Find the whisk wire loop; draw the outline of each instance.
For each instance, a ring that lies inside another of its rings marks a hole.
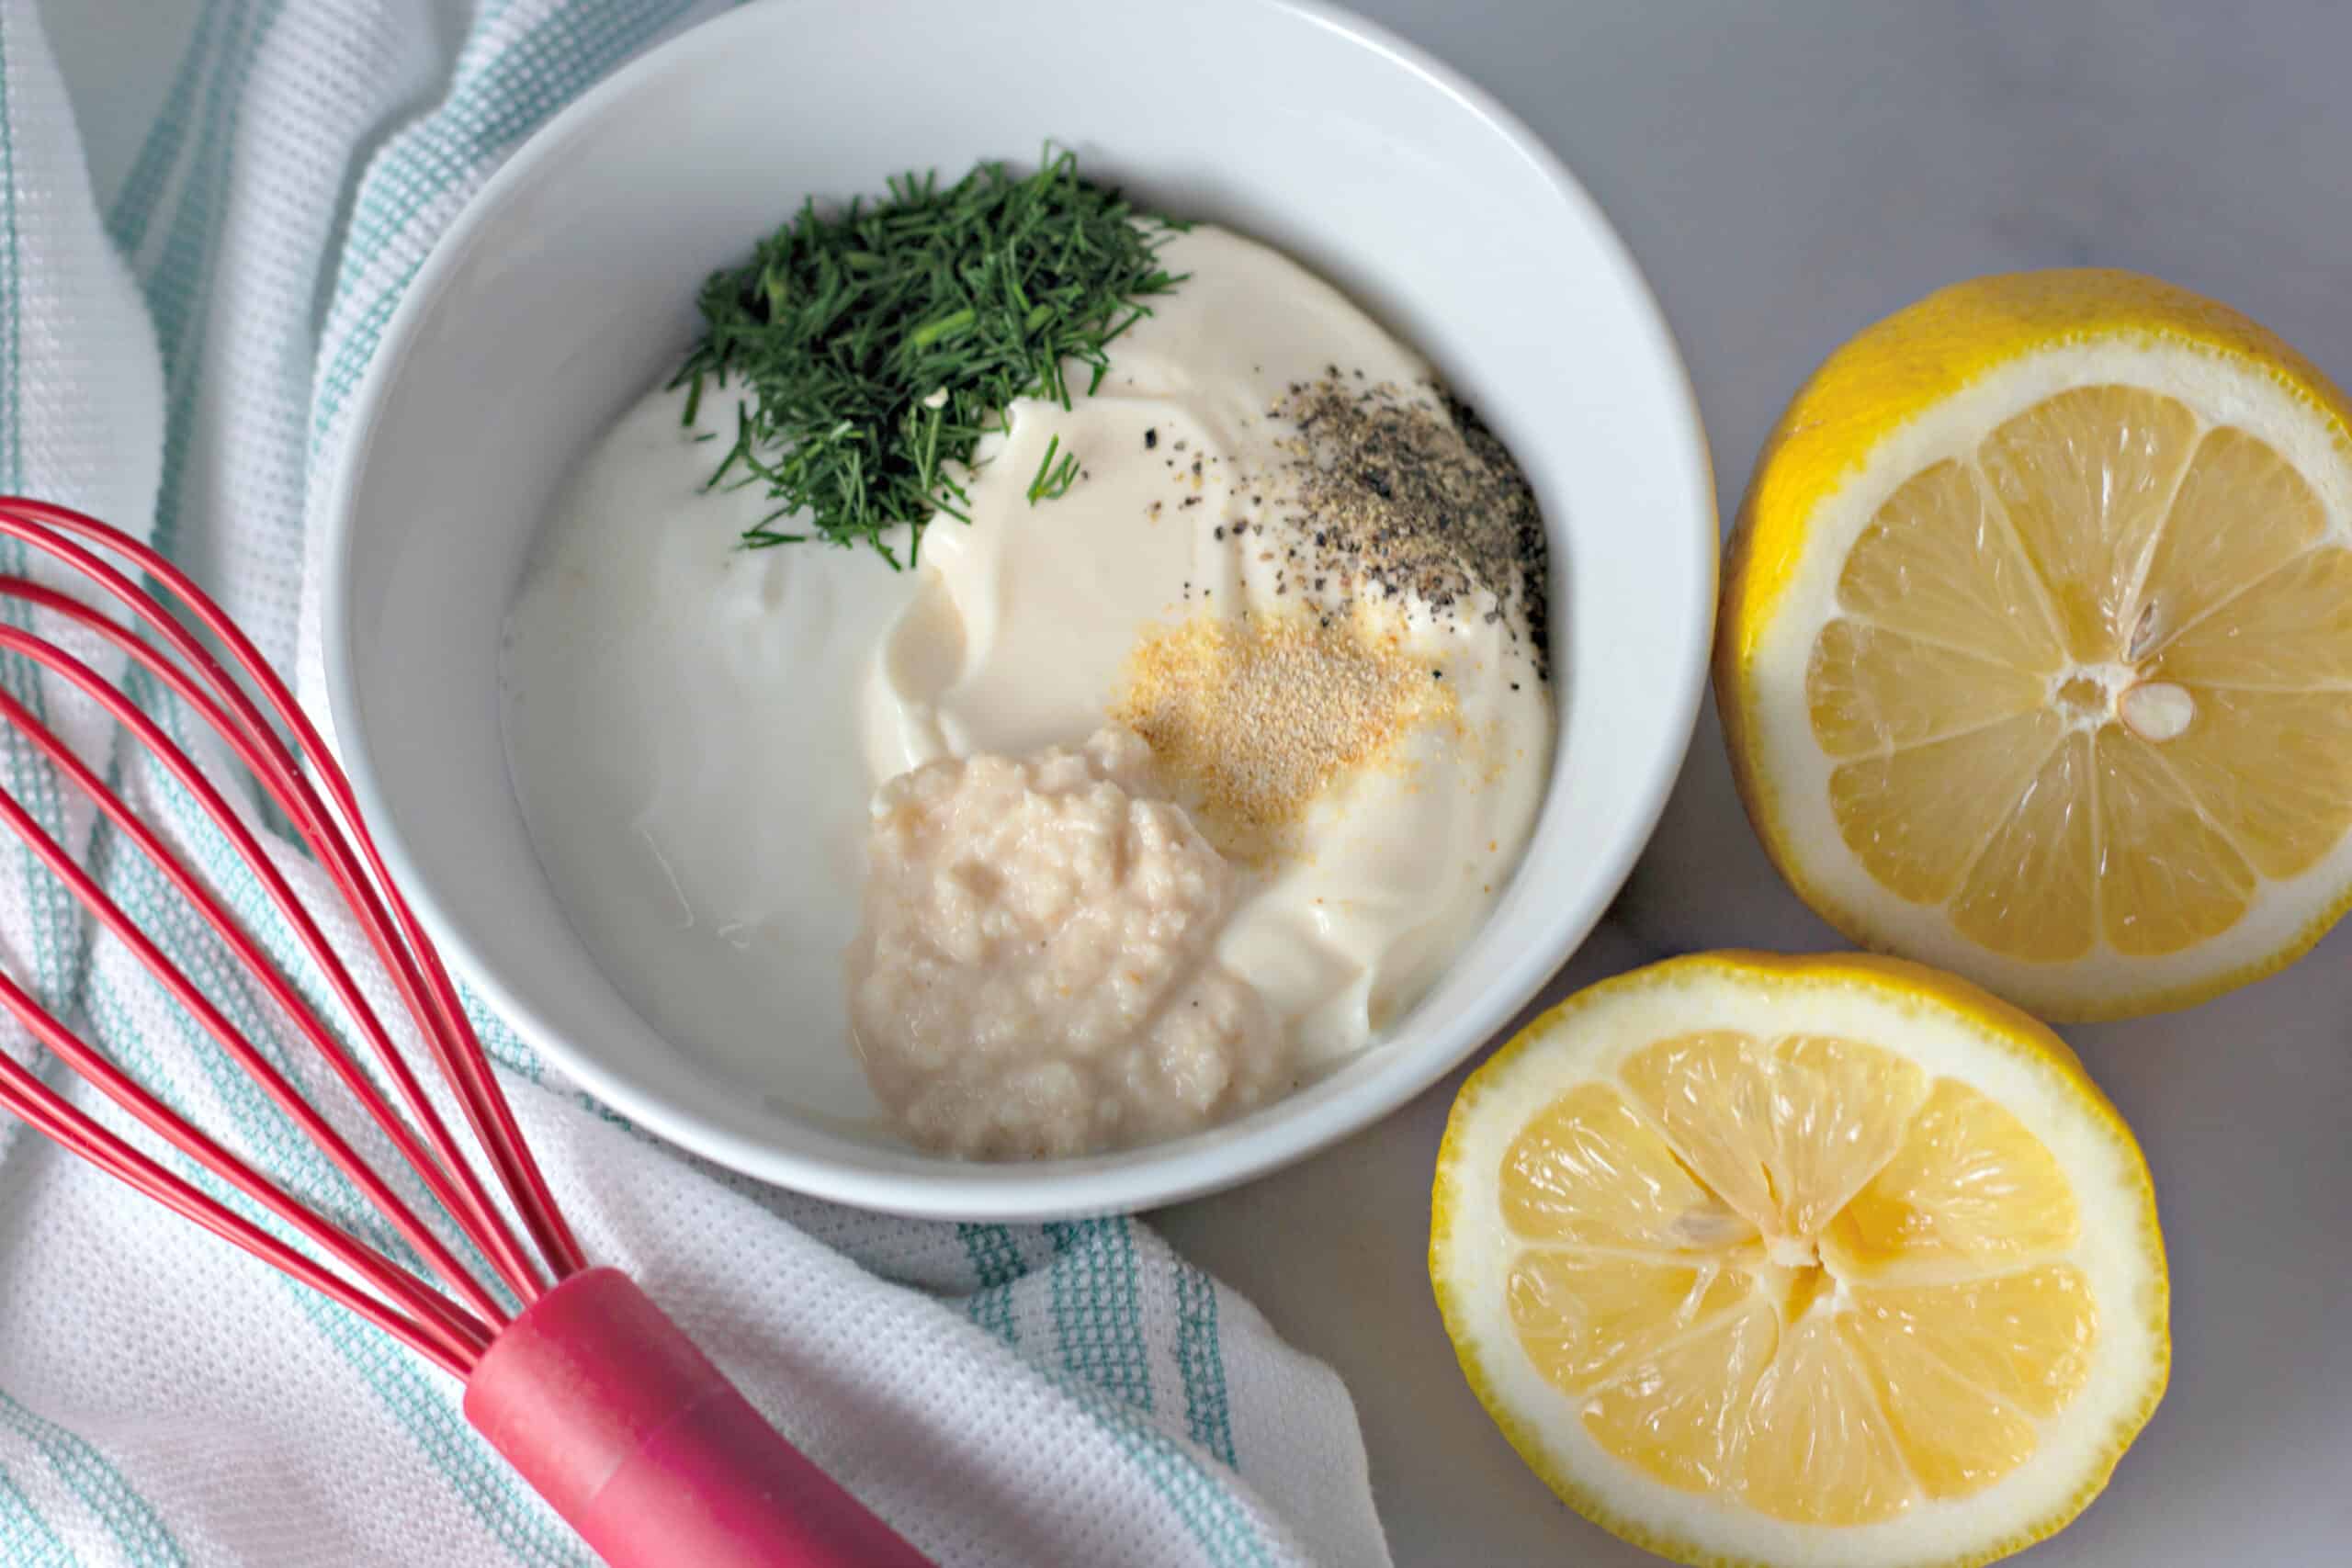
[[[18,537],[87,575],[167,643],[216,693],[232,723],[222,726],[222,736],[260,777],[312,849],[322,857],[421,1027],[438,1064],[463,1104],[477,1138],[558,1280],[585,1267],[584,1258],[526,1145],[446,968],[365,827],[351,785],[310,718],[243,631],[182,570],[147,546],[92,518],[50,503],[17,499],[0,510],[0,534]],[[291,749],[238,682],[157,598],[58,531],[91,539],[123,556],[169,592],[188,617],[218,639],[295,741]],[[501,1249],[500,1263],[518,1276],[509,1280],[527,1303],[545,1288],[526,1258]],[[332,799],[338,816],[330,817],[312,786],[312,775]]]
[[[266,852],[191,758],[126,694],[56,644],[0,625],[0,648],[15,651],[64,676],[120,722],[189,793],[261,883],[372,1047],[434,1151],[428,1155],[398,1120],[387,1122],[383,1129],[442,1207],[458,1213],[496,1214],[440,1117],[340,958]],[[152,829],[70,750],[27,712],[0,707],[0,714],[31,739],[198,909],[364,1104],[373,1092],[357,1066],[224,908],[212,890],[163,844]],[[15,594],[60,611],[123,648],[217,728],[226,728],[217,706],[180,671],[119,626],[38,584],[0,576],[0,596]],[[171,962],[127,934],[124,938],[147,965],[211,1030],[201,991],[190,1004]],[[478,1311],[495,1315],[498,1306],[452,1259],[417,1244],[461,1292],[474,1296]],[[91,906],[119,936],[138,929]],[[304,1122],[308,1107],[290,1112]]]
[[[459,1106],[486,1164],[531,1241],[526,1248],[335,948],[243,819],[184,748],[123,689],[58,642],[20,626],[0,625],[0,650],[31,660],[96,702],[184,788],[259,882],[380,1065],[406,1114],[404,1119],[216,892],[66,742],[21,703],[0,692],[0,721],[25,736],[178,891],[291,1021],[524,1306],[585,1264],[522,1136],[453,984],[363,826],[348,783],[300,706],[243,633],[167,559],[106,525],[45,502],[0,499],[0,532],[52,558],[130,612],[127,626],[87,601],[26,576],[0,576],[0,598],[29,604],[102,639],[155,679],[226,743],[285,814],[347,904]],[[118,1176],[278,1267],[301,1258],[304,1282],[336,1281],[330,1293],[462,1376],[511,1315],[499,1299],[18,801],[0,795],[4,823],[288,1116],[457,1297],[454,1301],[304,1207],[130,1078],[11,978],[0,975],[0,1003],[76,1072],[144,1125],[288,1224],[367,1285],[364,1292],[144,1156],[25,1068],[0,1074],[0,1101]],[[233,674],[178,614],[82,540],[112,552],[162,588],[237,667]],[[266,717],[237,674],[268,705]]]
[[[458,1377],[465,1377],[480,1352],[455,1347],[317,1263],[121,1140],[65,1099],[22,1063],[0,1052],[0,1102],[38,1132],[110,1175],[354,1312]],[[44,1024],[54,1020],[1,972],[0,1002],[63,1058],[67,1055]]]
[[[275,1066],[15,798],[0,791],[0,822],[5,822],[145,968],[388,1219],[396,1230],[489,1323],[503,1317],[499,1302],[468,1273],[440,1240]],[[5,691],[0,691],[0,718],[27,736],[198,910],[355,1095],[367,1093],[365,1075],[203,883],[196,877],[55,733]],[[0,625],[0,649],[21,653],[64,675],[105,705],[153,751],[240,847],[250,865],[275,880],[275,869],[192,761],[117,692],[64,650],[11,626]],[[386,1128],[445,1207],[450,1204],[438,1168],[419,1158],[404,1127]],[[289,914],[301,910],[288,891]]]

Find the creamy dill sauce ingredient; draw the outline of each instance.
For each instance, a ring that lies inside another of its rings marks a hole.
[[[1070,362],[1088,368],[1087,395],[1108,371],[1108,345],[1151,310],[1144,302],[1183,281],[1159,265],[1157,250],[1182,224],[1136,213],[1116,192],[1079,177],[1074,156],[1064,151],[1025,178],[989,162],[944,189],[933,175],[894,177],[884,200],[822,211],[812,201],[757,246],[745,265],[713,275],[699,296],[705,331],[673,383],[687,388],[684,419],[694,423],[707,385],[745,387],[732,442],[710,476],[713,487],[764,485],[775,509],[741,534],[745,545],[765,547],[817,537],[840,545],[865,542],[899,565],[885,531],[906,525],[910,563],[934,513],[969,522],[967,474],[980,442],[1017,398],[1045,398],[1071,408]],[[1030,502],[1064,496],[1082,473],[1079,455],[1056,446],[1027,487]]]
[[[1475,613],[1507,627],[1515,642],[1523,619],[1537,678],[1546,678],[1547,559],[1544,523],[1531,487],[1511,456],[1466,406],[1441,392],[1442,409],[1405,394],[1396,385],[1343,378],[1334,375],[1294,386],[1272,412],[1295,424],[1298,434],[1286,443],[1297,500],[1289,522],[1299,563],[1290,575],[1312,581],[1337,576],[1387,599],[1412,595],[1438,615]]]
[[[1358,769],[1381,765],[1408,729],[1452,712],[1452,696],[1395,633],[1361,618],[1273,614],[1225,617],[1204,615],[1145,632],[1130,660],[1126,686],[1111,715],[1148,741],[1155,762],[1224,853],[1248,863],[1283,849],[1287,834],[1318,798]]]

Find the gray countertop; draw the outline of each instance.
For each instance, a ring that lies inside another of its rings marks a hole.
[[[1686,356],[1706,419],[1723,510],[1735,511],[1764,434],[1800,379],[1853,331],[1941,284],[1984,272],[2064,265],[2112,265],[2153,273],[2237,305],[2346,381],[2352,374],[2352,97],[2343,88],[2352,10],[2321,4],[1710,4],[1479,0],[1360,0],[1358,8],[1429,48],[1485,85],[1551,142],[1607,210],[1657,288]],[[2254,1562],[2281,1568],[2352,1560],[2352,952],[2349,924],[2287,974],[2184,1014],[2065,1032],[2140,1134],[2156,1177],[2173,1266],[2176,1360],[2169,1396],[2103,1498],[2070,1530],[2016,1560],[2037,1568]],[[1654,1562],[1555,1504],[1486,1420],[1456,1372],[1426,1286],[1427,1181],[1456,1076],[1386,1123],[1284,1175],[1160,1216],[1175,1242],[1250,1294],[1285,1336],[1339,1367],[1360,1403],[1382,1512],[1403,1568]],[[1720,945],[1842,946],[1778,883],[1740,817],[1710,712],[1665,821],[1612,919],[1557,989],[1664,953]]]
[[[1358,0],[1359,8],[1434,51],[1492,91],[1552,142],[1608,211],[1658,289],[1698,386],[1724,510],[1735,508],[1764,433],[1803,376],[1851,332],[1940,284],[1987,271],[2078,263],[2152,271],[2244,308],[2343,379],[2352,379],[2351,10],[2321,3],[1843,3],[1710,4],[1698,0]],[[2287,974],[2186,1014],[2068,1033],[2141,1134],[2156,1175],[2172,1253],[2176,1361],[2170,1395],[2106,1495],[2072,1529],[2018,1560],[2039,1568],[2249,1562],[2291,1568],[2352,1557],[2352,926]],[[1466,1392],[1437,1321],[1424,1269],[1428,1178],[1456,1076],[1384,1124],[1285,1174],[1159,1216],[1175,1242],[1248,1293],[1286,1337],[1335,1364],[1355,1391],[1383,1511],[1401,1568],[1629,1567],[1656,1561],[1570,1516],[1519,1462]],[[1662,829],[1616,913],[1554,992],[1667,952],[1725,944],[1838,945],[1776,881],[1738,812],[1710,712]],[[154,27],[120,28],[121,6],[49,0],[55,42],[74,74],[147,102],[176,58],[193,5],[163,6]],[[96,100],[82,104],[95,175],[108,187],[134,150]]]

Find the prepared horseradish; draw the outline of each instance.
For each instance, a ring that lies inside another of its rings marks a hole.
[[[512,615],[504,716],[517,791],[554,890],[609,976],[658,1031],[806,1113],[889,1122],[922,1145],[984,1158],[1068,1155],[1168,1137],[1245,1112],[1363,1049],[1422,996],[1493,908],[1528,837],[1551,764],[1544,535],[1532,495],[1505,451],[1413,355],[1334,289],[1272,249],[1203,226],[1142,230],[1145,260],[1088,296],[1106,311],[1064,343],[1057,378],[983,413],[942,384],[917,394],[933,362],[899,377],[898,432],[850,465],[790,458],[810,440],[815,405],[786,418],[741,363],[650,394],[585,460],[550,520]],[[897,480],[853,503],[842,477],[896,463]],[[809,395],[808,377],[768,366],[777,397]],[[916,520],[892,511],[919,495],[946,503]],[[993,349],[1002,377],[1033,374]]]
[[[1068,1155],[1189,1132],[1289,1086],[1282,1028],[1257,990],[1216,961],[1214,942],[1238,879],[1179,807],[1150,796],[1151,751],[1133,732],[1106,728],[1080,749],[1054,748],[1025,762],[986,754],[932,761],[887,783],[876,796],[868,855],[867,927],[852,966],[851,1018],[876,1092],[917,1141],[960,1154],[997,1157]]]

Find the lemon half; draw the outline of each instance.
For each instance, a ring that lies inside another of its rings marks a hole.
[[[1683,1562],[1843,1568],[1984,1563],[2058,1530],[2095,1496],[2161,1396],[2169,1366],[2168,1288],[2152,1185],[2132,1134],[2049,1030],[1964,982],[1892,959],[1724,953],[1671,961],[1593,987],[1540,1019],[1467,1080],[1450,1118],[1434,1185],[1430,1267],[1439,1306],[1470,1383],[1518,1450],[1572,1507],[1621,1536]]]
[[[1943,291],[1870,329],[1835,354],[1792,402],[1762,455],[1732,546],[1718,645],[1716,685],[1740,792],[1771,857],[1806,901],[1857,942],[1957,970],[2049,1018],[2118,1017],[2199,1000],[2286,964],[2315,942],[2352,899],[2352,412],[2329,381],[2264,329],[2222,307],[2151,279],[2113,272],[2067,271],[1984,278]]]

